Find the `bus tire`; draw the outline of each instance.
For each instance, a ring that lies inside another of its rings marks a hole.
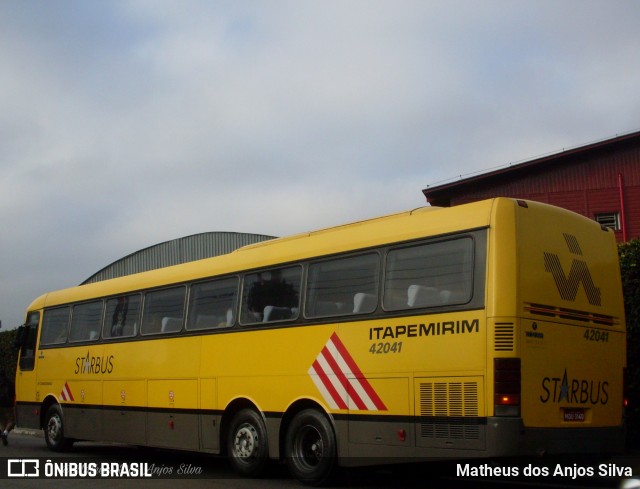
[[[290,473],[295,478],[306,485],[320,485],[328,479],[335,469],[337,456],[337,445],[334,430],[329,420],[324,414],[315,409],[306,409],[297,414],[293,419],[287,430],[285,444],[285,455]]]
[[[47,446],[52,450],[58,452],[62,452],[70,449],[73,444],[74,440],[65,437],[64,432],[64,420],[61,408],[58,404],[53,404],[47,411],[45,418],[44,431],[44,435]]]
[[[268,444],[266,428],[263,420],[259,413],[252,409],[242,409],[233,417],[227,437],[227,451],[232,468],[239,474],[250,477],[258,477],[264,472],[268,459]]]

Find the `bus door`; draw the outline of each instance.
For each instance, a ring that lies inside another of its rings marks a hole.
[[[40,319],[40,312],[34,311],[28,313],[25,325],[19,327],[16,342],[16,347],[19,348],[19,357],[16,375],[16,398],[33,403],[38,403],[40,399],[36,399],[36,345],[38,334],[38,330]],[[21,403],[16,408],[17,424],[22,427],[26,427],[39,428],[39,415],[36,410],[35,404],[30,405]]]

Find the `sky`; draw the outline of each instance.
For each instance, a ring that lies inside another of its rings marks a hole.
[[[4,331],[22,323],[28,303],[46,291],[73,286],[119,258],[159,242],[207,231],[231,231],[283,236],[427,205],[421,189],[448,180],[640,130],[640,2],[633,0],[421,0],[0,0],[0,319]]]

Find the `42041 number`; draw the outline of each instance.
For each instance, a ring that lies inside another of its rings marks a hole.
[[[400,353],[402,349],[402,341],[398,342],[385,342],[373,343],[369,349],[369,352],[373,354],[381,354]]]
[[[583,335],[585,339],[589,341],[604,342],[608,342],[609,338],[609,331],[602,331],[595,329],[587,329]]]

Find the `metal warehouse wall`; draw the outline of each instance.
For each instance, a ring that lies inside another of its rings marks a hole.
[[[82,284],[90,283],[155,269],[224,254],[229,253],[243,246],[275,238],[271,236],[254,234],[225,232],[208,232],[176,239],[171,241],[161,243],[136,252],[121,259],[104,268],[85,280]]]

